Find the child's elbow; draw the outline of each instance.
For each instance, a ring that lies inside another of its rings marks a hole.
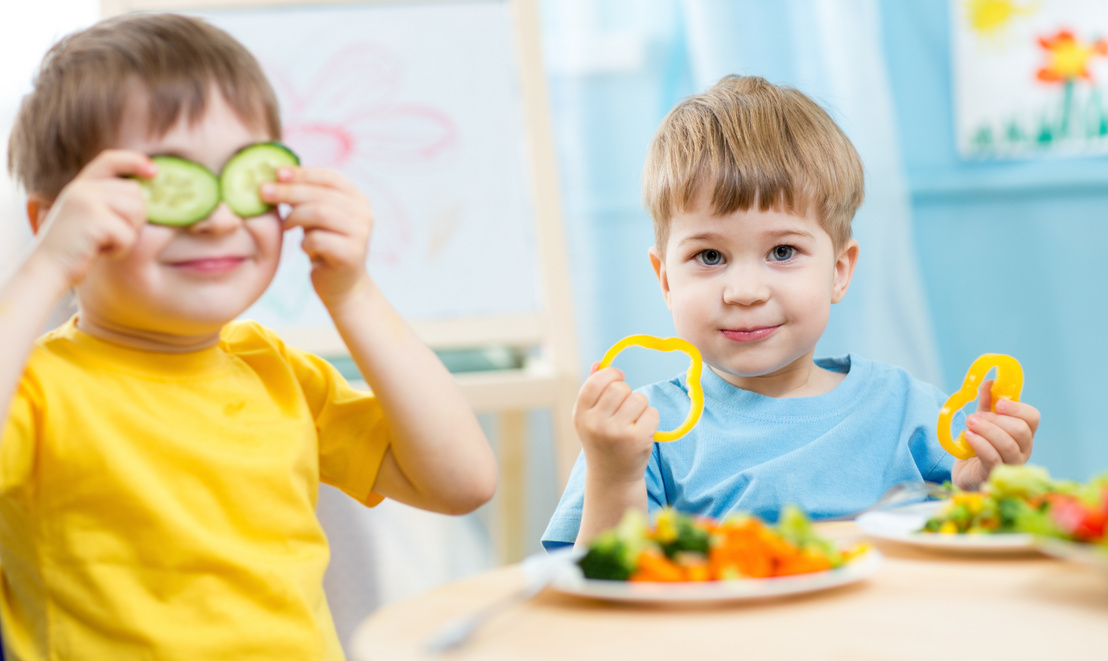
[[[491,500],[495,492],[497,484],[497,477],[494,465],[490,470],[480,471],[474,471],[464,485],[454,493],[447,508],[447,514],[460,515],[471,513]]]

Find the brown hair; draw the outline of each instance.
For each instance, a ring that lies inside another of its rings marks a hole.
[[[775,207],[803,215],[813,210],[820,225],[829,233],[837,250],[851,236],[851,221],[863,198],[864,178],[861,160],[850,141],[823,109],[797,89],[775,86],[760,77],[727,76],[705,92],[682,100],[664,119],[651,144],[643,174],[643,197],[654,221],[656,245],[664,254],[670,218],[695,206],[700,195],[706,195],[713,215],[725,215],[757,206],[763,212]]]
[[[109,19],[63,38],[46,53],[30,93],[21,102],[9,141],[8,169],[26,190],[53,200],[88,162],[115,141],[128,96],[139,90],[149,95],[148,127],[154,137],[166,133],[184,113],[190,122],[199,121],[205,110],[213,83],[239,118],[250,127],[265,129],[274,140],[280,137],[281,127],[275,94],[256,60],[245,47],[227,33],[199,19],[173,14],[135,14]]]

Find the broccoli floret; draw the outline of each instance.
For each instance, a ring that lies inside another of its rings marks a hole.
[[[652,544],[647,537],[649,529],[645,515],[636,510],[628,510],[616,528],[603,532],[592,541],[586,554],[577,562],[586,578],[609,580],[626,580],[635,569],[636,560],[643,549]]]
[[[675,510],[667,508],[660,513],[656,520],[656,526],[655,539],[661,547],[664,554],[671,559],[681,552],[689,552],[707,556],[710,543],[709,533],[703,528],[696,525],[691,516],[681,514]]]
[[[998,500],[996,505],[999,522],[997,532],[1016,532],[1021,530],[1020,526],[1022,522],[1029,521],[1035,510],[1028,502],[1022,499],[1005,497]]]
[[[586,578],[606,580],[627,580],[633,571],[633,564],[626,561],[628,555],[626,545],[612,533],[605,533],[598,537],[590,546],[586,554],[579,560],[578,564]]]

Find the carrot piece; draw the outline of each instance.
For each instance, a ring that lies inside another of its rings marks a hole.
[[[638,556],[636,564],[637,569],[631,576],[629,580],[636,581],[667,582],[679,582],[684,580],[684,573],[680,567],[661,554],[655,552],[645,551]]]

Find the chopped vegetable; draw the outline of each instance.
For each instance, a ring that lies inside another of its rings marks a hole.
[[[662,509],[651,528],[641,512],[630,510],[617,527],[601,534],[591,543],[586,554],[578,563],[587,578],[655,582],[675,582],[729,580],[760,578],[817,572],[840,566],[862,553],[866,547],[861,545],[843,551],[817,533],[808,518],[799,508],[788,506],[783,510],[779,524],[774,527],[753,516],[739,513],[721,521],[684,514],[670,508]]]
[[[645,515],[637,511],[629,511],[618,526],[601,534],[592,542],[586,555],[579,560],[579,565],[587,577],[608,580],[627,580],[635,570],[637,560],[641,552],[650,545],[647,539],[648,525]]]
[[[1046,469],[1036,466],[1003,466],[996,467],[980,492],[965,492],[955,489],[946,505],[924,525],[922,532],[957,534],[1022,533],[1061,538],[1071,541],[1098,544],[1108,548],[1108,474],[1097,477],[1085,484],[1051,479]]]

